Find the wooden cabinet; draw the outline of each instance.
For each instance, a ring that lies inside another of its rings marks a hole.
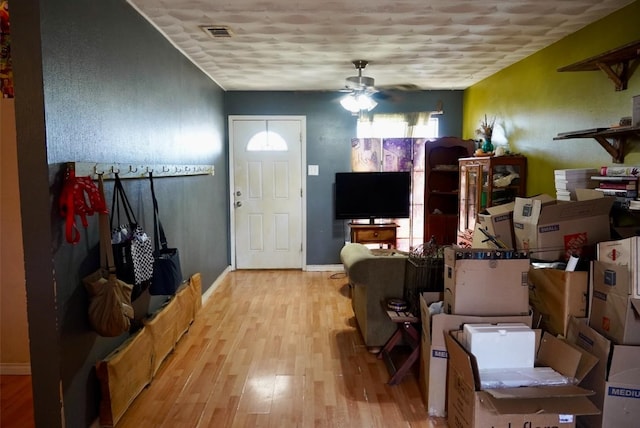
[[[375,244],[386,245],[390,248],[396,248],[396,231],[399,226],[395,223],[373,224],[364,224],[350,223],[350,235],[352,243],[371,244]]]
[[[424,242],[428,241],[434,236],[438,245],[448,245],[456,242],[456,233],[458,221],[459,167],[458,162],[460,158],[470,156],[475,148],[475,142],[471,140],[464,140],[454,137],[444,137],[425,142],[424,227]]]
[[[488,207],[512,202],[517,197],[522,197],[526,196],[527,160],[524,156],[516,155],[512,156],[488,157],[471,157],[459,159],[460,179],[458,237],[458,245],[470,247],[473,233],[478,214]]]

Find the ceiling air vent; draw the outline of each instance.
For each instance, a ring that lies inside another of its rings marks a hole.
[[[219,25],[208,25],[199,27],[212,38],[229,38],[233,36],[232,32],[227,26]]]

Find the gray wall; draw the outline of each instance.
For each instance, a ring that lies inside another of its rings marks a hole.
[[[28,314],[36,425],[54,427],[87,427],[98,416],[99,390],[93,366],[127,338],[102,338],[90,330],[86,314],[88,299],[80,279],[98,266],[96,218],[92,217],[79,245],[68,244],[63,238],[63,223],[57,209],[64,161],[85,161],[111,163],[214,164],[216,176],[159,178],[156,183],[162,218],[171,243],[180,249],[184,275],[201,272],[205,289],[229,266],[229,251],[227,114],[300,115],[307,116],[307,162],[320,166],[320,176],[308,178],[308,265],[339,264],[339,251],[346,235],[344,223],[333,220],[332,192],[334,172],[349,170],[350,139],[355,136],[355,119],[338,105],[339,93],[253,92],[224,92],[171,45],[123,0],[96,2],[85,0],[23,0],[11,3],[16,99],[16,120]],[[460,135],[462,91],[439,91],[407,94],[402,103],[377,106],[379,112],[430,110],[442,99],[446,113],[441,118],[441,135]],[[125,180],[125,186],[140,222],[150,230],[151,212],[147,180]],[[157,308],[163,299],[144,295],[134,303],[139,317]],[[107,182],[107,196],[109,200],[113,183]]]
[[[307,176],[307,265],[340,264],[339,253],[348,235],[347,222],[333,219],[333,188],[335,172],[350,171],[351,141],[356,135],[356,118],[340,106],[339,99],[345,94],[338,92],[252,92],[230,91],[225,93],[225,112],[230,115],[305,115],[307,119],[307,164],[319,165],[319,176]],[[427,111],[434,110],[438,101],[442,101],[444,114],[440,116],[440,127],[439,132],[441,136],[461,136],[462,124],[462,91],[420,91],[401,93],[397,102],[381,102],[374,111],[380,113]]]
[[[98,415],[99,391],[93,365],[126,339],[126,334],[116,338],[104,338],[92,333],[87,318],[88,299],[80,279],[97,268],[97,218],[92,216],[79,244],[71,245],[65,241],[63,221],[57,209],[62,179],[62,163],[69,161],[91,161],[108,163],[203,164],[215,166],[216,176],[158,178],[155,183],[163,222],[171,245],[179,248],[184,276],[200,271],[205,290],[229,264],[227,156],[223,91],[169,43],[124,1],[59,0],[43,2],[29,0],[10,3],[14,45],[12,49],[16,79],[16,118],[31,358],[37,426],[61,427],[61,400],[66,427],[87,427]],[[140,222],[151,233],[152,210],[147,179],[124,180],[125,187]],[[138,318],[156,309],[164,299],[146,293],[134,303]],[[107,185],[108,201],[114,184],[111,180]]]

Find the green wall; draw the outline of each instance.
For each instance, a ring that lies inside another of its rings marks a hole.
[[[463,138],[478,138],[474,133],[485,114],[503,128],[510,150],[527,155],[529,169],[527,191],[529,195],[545,193],[555,196],[554,169],[612,166],[611,156],[593,139],[552,140],[560,132],[610,126],[618,123],[621,117],[631,116],[632,96],[640,95],[640,66],[632,76],[625,91],[616,91],[613,82],[601,71],[577,72],[558,72],[557,69],[640,39],[640,0],[576,32],[554,44],[495,74],[465,90],[463,100]],[[640,143],[637,139],[627,144],[624,165],[640,165]]]

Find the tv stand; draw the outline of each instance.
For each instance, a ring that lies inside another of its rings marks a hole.
[[[381,247],[386,244],[390,248],[396,248],[396,231],[399,226],[394,223],[372,224],[349,223],[350,229],[350,238],[352,243],[373,244],[380,244]]]

